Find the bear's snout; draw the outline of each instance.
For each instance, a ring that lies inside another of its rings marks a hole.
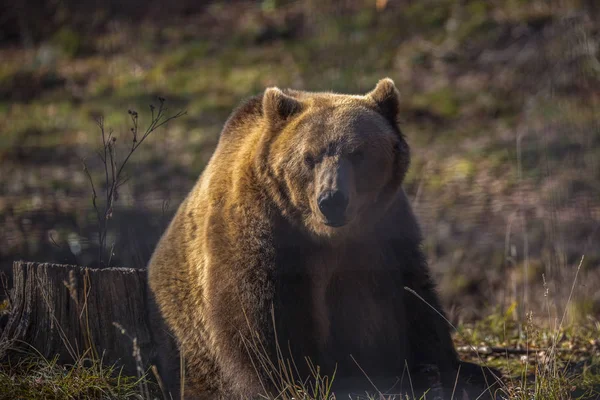
[[[347,224],[349,221],[348,211],[353,191],[353,176],[352,165],[347,159],[337,156],[325,157],[320,166],[317,175],[317,185],[318,189],[316,199],[317,206],[323,223],[328,226],[333,227],[340,227]]]
[[[326,219],[325,224],[333,227],[337,227],[345,225],[346,221],[345,215],[348,204],[348,196],[340,190],[329,190],[331,191],[326,191],[320,194],[318,198],[318,203],[319,209],[325,218]]]

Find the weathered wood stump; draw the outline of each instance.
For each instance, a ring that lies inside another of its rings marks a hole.
[[[148,312],[146,270],[124,268],[91,269],[78,266],[28,262],[14,262],[13,267],[13,288],[9,292],[10,312],[0,337],[0,358],[21,358],[24,351],[34,349],[49,360],[57,356],[61,363],[73,363],[83,358],[101,358],[105,364],[122,366],[125,373],[135,374],[137,365],[145,369],[153,347]],[[139,349],[139,358],[133,352]]]

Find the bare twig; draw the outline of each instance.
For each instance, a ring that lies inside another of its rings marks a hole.
[[[103,229],[104,225],[102,220],[101,213],[99,207],[97,203],[97,194],[93,180],[93,179],[85,162],[85,160],[82,160],[84,171],[89,180],[92,191],[92,201],[93,207],[96,213],[98,226],[97,227],[98,231],[98,235],[100,243],[99,256],[99,262],[102,262],[103,244],[102,240],[103,234]]]
[[[100,130],[102,142],[102,149],[96,153],[103,164],[104,176],[105,199],[102,207],[98,201],[98,195],[94,181],[85,161],[82,160],[84,171],[90,183],[92,191],[92,204],[95,211],[98,225],[98,237],[99,247],[98,262],[103,263],[109,224],[109,220],[113,218],[114,207],[119,197],[119,188],[130,179],[123,175],[125,167],[133,154],[150,134],[169,122],[184,115],[186,111],[181,111],[171,116],[166,117],[165,98],[159,97],[159,105],[157,109],[154,105],[150,105],[151,114],[152,118],[149,125],[140,137],[139,128],[138,113],[132,110],[128,111],[132,125],[130,129],[132,136],[131,144],[127,153],[121,162],[118,161],[117,152],[117,139],[113,134],[112,130],[106,130],[104,119],[101,117],[96,120],[96,124]],[[112,259],[112,249],[108,262],[109,266]]]

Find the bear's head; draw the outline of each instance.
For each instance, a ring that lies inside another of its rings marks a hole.
[[[265,91],[262,100],[263,125],[259,161],[260,167],[269,180],[269,190],[276,203],[286,216],[303,225],[314,234],[328,237],[361,231],[380,216],[397,196],[409,164],[409,148],[397,124],[399,95],[392,80],[387,78],[380,81],[373,90],[365,95],[348,95],[328,93],[317,93],[270,88]]]

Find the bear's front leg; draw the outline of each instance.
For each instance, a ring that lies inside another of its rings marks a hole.
[[[271,391],[271,384],[268,370],[274,359],[273,337],[274,333],[271,313],[274,295],[275,255],[271,240],[270,229],[267,224],[259,221],[231,223],[231,216],[227,225],[213,222],[209,225],[214,227],[209,239],[208,263],[206,270],[206,324],[209,334],[209,347],[215,351],[216,362],[223,378],[223,385],[233,398],[248,398]]]
[[[437,369],[442,383],[445,388],[452,387],[456,378],[455,374],[459,365],[459,359],[454,347],[449,326],[436,291],[435,284],[430,275],[424,256],[420,250],[419,243],[409,246],[405,244],[396,246],[405,250],[396,256],[402,261],[403,281],[403,297],[406,310],[407,331],[409,346],[409,366],[416,376],[422,383],[427,385],[429,381],[428,373],[421,372]]]

